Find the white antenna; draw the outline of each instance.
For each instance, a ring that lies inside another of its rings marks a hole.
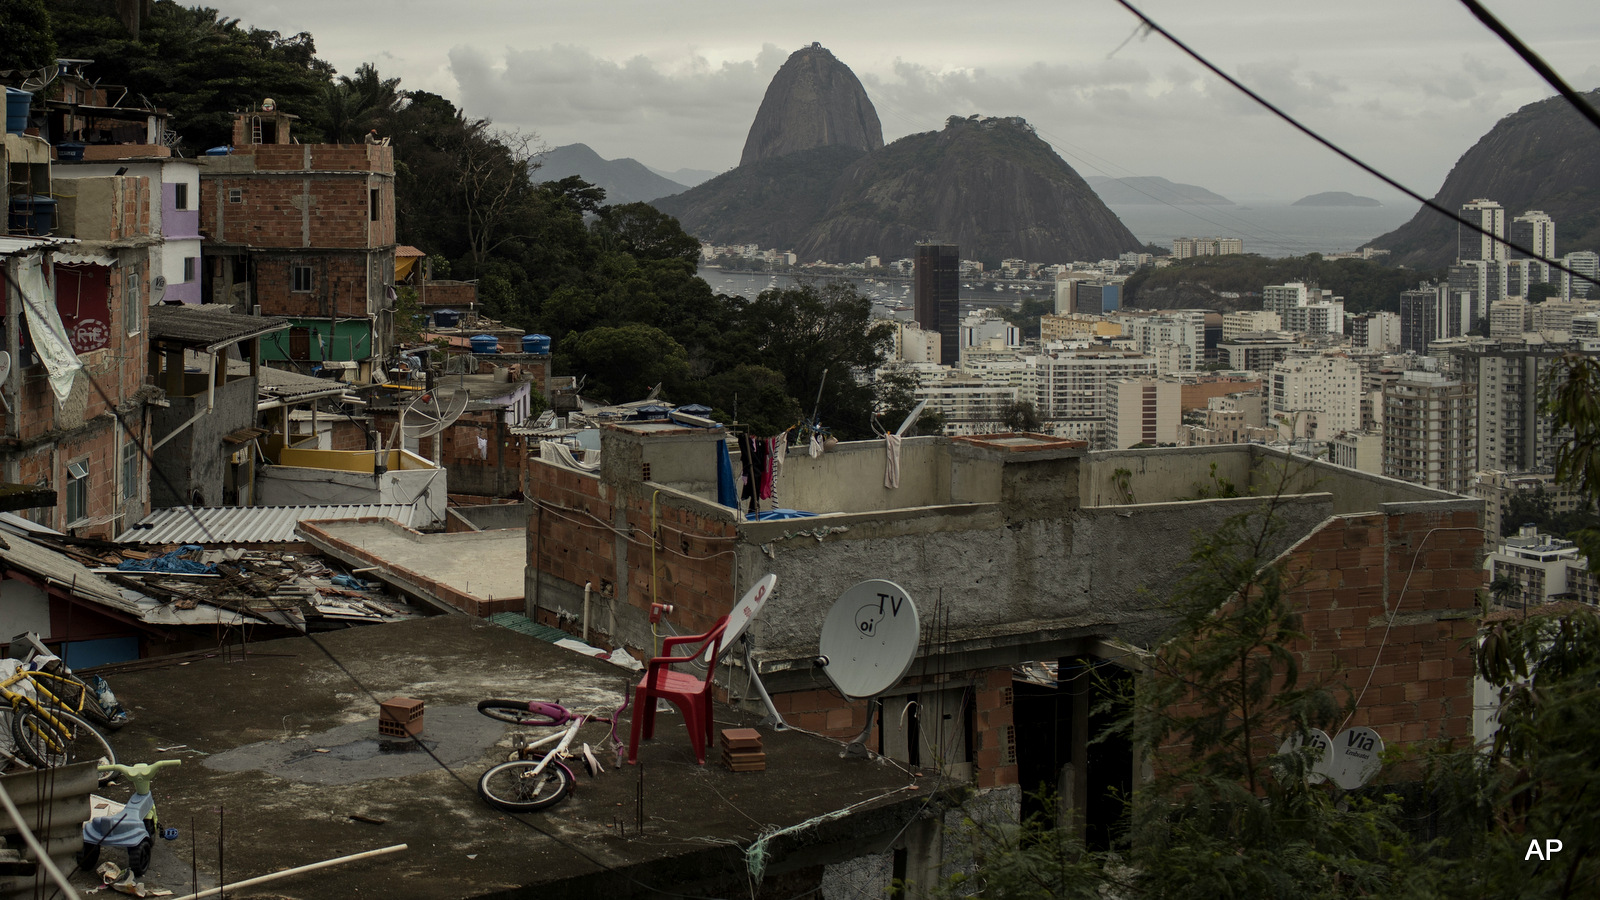
[[[879,695],[899,682],[908,672],[920,646],[920,620],[914,603],[903,587],[885,580],[869,580],[848,588],[835,601],[822,626],[818,663],[834,686],[848,698],[868,698],[867,723],[861,734],[847,745],[841,756],[868,757],[866,744],[880,705]]]

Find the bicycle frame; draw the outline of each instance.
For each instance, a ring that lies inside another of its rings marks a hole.
[[[70,684],[68,679],[46,672],[22,670],[0,682],[0,697],[9,703],[13,714],[18,714],[23,705],[30,707],[31,711],[42,718],[61,733],[67,732],[70,726],[52,714],[51,708],[65,709],[76,714],[81,713],[83,704],[87,701],[87,692],[80,689],[77,707],[64,701],[45,686],[41,679],[53,679]],[[30,681],[37,693],[49,700],[48,704],[13,687],[23,681]],[[40,732],[40,736],[53,751],[62,749],[52,734]]]

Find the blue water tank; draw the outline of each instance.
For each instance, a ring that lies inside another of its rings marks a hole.
[[[550,354],[551,337],[543,334],[530,334],[522,336],[522,352],[528,354]]]
[[[484,354],[499,352],[499,343],[498,338],[492,335],[477,335],[470,338],[472,352]]]
[[[6,133],[20,134],[26,131],[33,93],[8,86],[5,91],[6,95]]]
[[[66,162],[71,161],[82,161],[84,154],[85,145],[81,143],[70,142],[66,142],[57,145],[57,157],[58,161]]]
[[[433,314],[435,325],[439,327],[455,328],[459,322],[460,314],[454,310],[444,309],[442,310],[436,310]]]
[[[48,196],[36,195],[18,195],[9,199],[9,230],[14,234],[25,234],[37,236],[49,235],[53,231],[56,205],[56,201]]]

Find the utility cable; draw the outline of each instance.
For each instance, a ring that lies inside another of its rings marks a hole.
[[[1352,154],[1281,109],[1241,82],[1228,74],[1173,34],[1148,17],[1128,0],[1114,0],[1120,5],[1195,61],[1258,104],[1315,141],[1357,167],[1428,208],[1468,228],[1528,257],[1544,263],[1572,277],[1600,287],[1600,280],[1572,269],[1505,238],[1426,197]]]
[[[1532,68],[1590,123],[1600,129],[1600,113],[1579,93],[1572,88],[1537,54],[1528,47],[1506,26],[1476,0],[1461,0],[1462,4]]]

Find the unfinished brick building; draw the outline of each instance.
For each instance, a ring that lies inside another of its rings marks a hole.
[[[149,214],[152,185],[148,176],[123,175],[102,177],[101,203],[76,205],[61,226],[80,227],[97,238],[89,241],[37,236],[0,236],[2,346],[9,363],[0,384],[0,459],[4,480],[19,492],[4,508],[22,510],[42,525],[107,538],[148,511],[147,472],[140,446],[149,447],[149,401],[160,392],[146,385],[145,332],[153,239]],[[51,193],[51,148],[42,138],[7,133],[0,162],[11,177],[39,195]]]
[[[263,346],[263,361],[310,371],[314,367],[352,369],[351,380],[370,381],[372,363],[391,354],[395,269],[394,159],[391,147],[381,144],[305,144],[292,142],[291,131],[295,117],[272,107],[237,113],[230,154],[201,156],[201,232],[206,236],[204,300],[233,305],[246,312],[290,318],[289,330]]]
[[[848,738],[865,726],[866,705],[841,699],[816,668],[821,623],[834,599],[855,582],[882,577],[903,586],[922,610],[923,644],[906,680],[886,694],[871,748],[898,759],[969,776],[981,788],[1052,785],[1075,806],[1091,833],[1108,828],[1120,807],[1105,801],[1139,777],[1131,747],[1096,741],[1090,667],[1129,667],[1175,620],[1168,603],[1197,537],[1281,492],[1275,515],[1282,529],[1270,550],[1294,573],[1292,601],[1304,614],[1303,671],[1348,684],[1362,699],[1349,724],[1373,726],[1391,743],[1472,736],[1472,659],[1482,502],[1250,446],[1092,452],[1035,436],[906,439],[896,488],[884,487],[884,442],[842,444],[817,458],[796,454],[785,462],[775,488],[783,506],[815,512],[812,518],[752,522],[715,501],[718,430],[640,423],[604,427],[598,473],[537,459],[529,462],[528,615],[575,630],[584,626],[615,644],[649,652],[651,602],[673,605],[672,628],[692,634],[731,609],[743,590],[767,573],[778,574],[778,588],[749,631],[755,663],[780,715],[802,727]],[[733,697],[753,697],[738,658],[720,676]],[[1056,663],[1043,686],[1013,675],[1025,663]],[[1223,479],[1245,496],[1197,499]]]

